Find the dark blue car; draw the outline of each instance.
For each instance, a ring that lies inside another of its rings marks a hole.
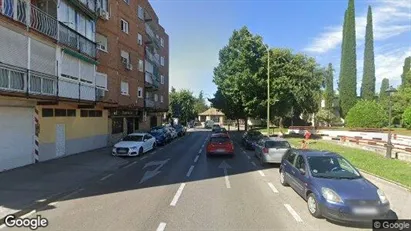
[[[156,127],[152,128],[150,132],[149,132],[152,136],[156,138],[156,143],[159,145],[164,145],[170,141],[171,140],[170,136],[166,130],[162,127]]]
[[[349,163],[350,162],[338,154],[323,151],[311,150],[300,150],[290,149],[283,157],[280,168],[280,181],[282,185],[291,187],[307,201],[308,210],[313,217],[324,217],[328,219],[343,222],[357,222],[359,223],[368,222],[374,219],[381,219],[388,218],[390,210],[390,204],[386,196],[379,188],[363,177],[357,169]]]

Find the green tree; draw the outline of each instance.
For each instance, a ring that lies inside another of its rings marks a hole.
[[[203,95],[203,91],[200,91],[199,95],[198,96],[195,100],[196,101],[195,103],[194,110],[196,115],[205,111],[209,108],[208,107],[205,100]]]
[[[331,110],[333,108],[333,104],[335,96],[334,91],[334,78],[333,76],[334,70],[331,63],[329,63],[328,67],[325,74],[325,91],[324,93],[325,107],[327,110]]]
[[[408,57],[404,60],[403,71],[401,77],[403,87],[404,86],[411,86],[411,82],[408,82],[407,84],[406,78],[407,80],[407,75],[411,68],[411,56],[409,57]]]
[[[402,122],[403,117],[402,116],[407,107],[411,106],[411,87],[400,87],[397,92],[392,95],[392,113],[393,123],[399,123],[404,125],[403,120]],[[388,111],[388,101],[387,99],[386,107]]]
[[[351,108],[346,117],[346,123],[348,127],[353,128],[382,128],[386,124],[387,120],[387,113],[381,105],[374,101],[360,100],[355,106]]]
[[[169,95],[170,101],[170,112],[173,118],[179,118],[182,123],[184,123],[190,120],[195,118],[196,115],[194,109],[195,101],[195,97],[194,97],[192,92],[188,90],[184,89],[177,91],[173,88],[172,89]]]
[[[340,105],[343,118],[348,112],[356,103],[357,99],[357,95],[356,91],[357,83],[356,76],[357,78],[356,57],[356,44],[355,15],[355,11],[354,0],[349,0],[349,3],[346,17],[344,35],[343,33],[344,43],[342,53],[342,62],[339,86],[340,96]]]
[[[411,129],[411,106],[408,106],[410,107],[406,108],[402,116],[403,118],[403,122],[405,126],[407,129]]]
[[[209,99],[211,106],[220,110],[224,113],[227,119],[237,120],[238,130],[240,130],[239,123],[238,123],[240,118],[244,118],[244,111],[242,107],[237,107],[239,106],[235,105],[231,98],[228,97],[224,95],[221,89],[217,89],[216,93],[215,93],[213,98]]]
[[[361,90],[361,95],[362,99],[369,100],[374,100],[375,94],[375,83],[376,79],[375,74],[374,48],[373,33],[373,25],[371,5],[368,8],[367,20],[365,40],[364,62],[363,71],[363,76]]]
[[[336,122],[338,122],[338,118],[337,117],[331,110],[325,109],[320,109],[320,111],[316,114],[316,118],[317,122],[324,122],[329,126]]]
[[[389,79],[385,78],[382,81],[379,94],[379,101],[382,103],[386,102],[387,96],[389,95],[385,92],[389,87]]]

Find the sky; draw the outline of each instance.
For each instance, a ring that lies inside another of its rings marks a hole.
[[[331,62],[335,69],[334,78],[335,90],[337,87],[341,50],[342,28],[344,12],[348,5],[348,0],[176,0],[149,0],[158,16],[161,24],[169,35],[170,55],[170,67],[169,74],[170,88],[183,89],[189,89],[197,95],[202,89],[205,96],[211,98],[217,89],[213,81],[213,70],[218,64],[218,51],[226,45],[233,31],[245,26],[254,34],[262,35],[265,43],[272,47],[290,48],[296,53],[303,53],[316,58],[317,62],[325,67]],[[411,56],[411,0],[355,0],[356,22],[357,56],[357,94],[359,94],[363,70],[364,42],[367,10],[368,6],[372,6],[373,16],[375,60],[376,70],[376,90],[379,91],[382,78],[388,78],[394,87],[400,84],[400,77],[404,60],[407,56]]]

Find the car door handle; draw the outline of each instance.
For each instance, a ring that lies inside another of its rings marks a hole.
[[[292,173],[295,174],[295,172],[296,171],[292,170]]]

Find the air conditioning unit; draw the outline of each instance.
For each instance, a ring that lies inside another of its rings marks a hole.
[[[127,63],[126,65],[126,69],[131,71],[132,69],[133,71],[133,67],[131,63]]]
[[[109,18],[109,13],[103,9],[101,8],[99,8],[98,13],[100,17],[104,20],[109,20],[110,16]]]

